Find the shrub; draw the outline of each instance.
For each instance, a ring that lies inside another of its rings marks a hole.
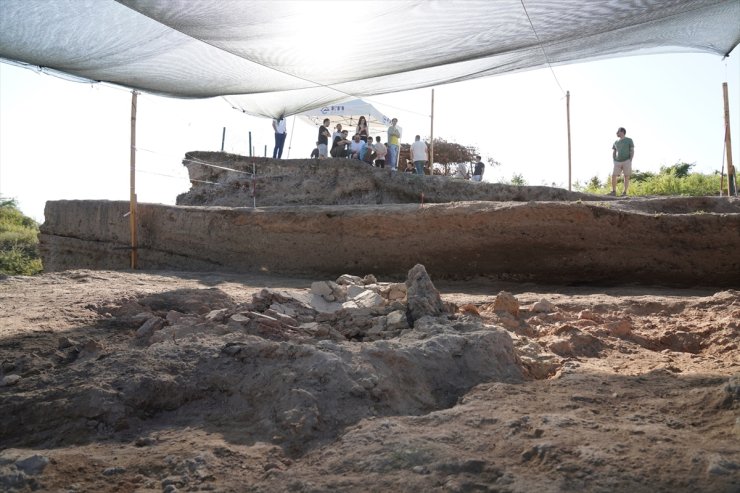
[[[720,174],[711,174],[691,173],[690,170],[696,165],[692,163],[677,163],[671,166],[662,166],[658,174],[633,170],[630,182],[630,195],[651,195],[668,196],[673,195],[696,196],[718,195],[720,186]],[[602,182],[595,176],[588,182],[584,184],[576,182],[573,187],[578,191],[596,194],[605,194],[611,191],[611,175]],[[624,182],[620,176],[619,183]]]
[[[39,231],[38,224],[32,219],[22,214],[14,200],[0,199],[0,274],[11,275],[33,275],[41,272],[43,268],[38,249],[38,235]]]

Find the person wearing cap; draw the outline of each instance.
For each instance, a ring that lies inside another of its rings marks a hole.
[[[387,131],[388,141],[388,150],[386,162],[392,171],[396,171],[399,153],[400,137],[400,130],[397,126],[398,119],[394,117],[391,121],[391,126],[389,126]]]

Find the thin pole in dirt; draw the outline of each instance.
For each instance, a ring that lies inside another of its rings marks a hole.
[[[131,243],[131,249],[130,264],[132,269],[137,269],[137,238],[136,207],[135,178],[136,142],[136,127],[137,99],[138,93],[132,90],[131,115],[131,134],[130,157],[130,208],[129,212]]]
[[[737,195],[735,170],[733,165],[732,158],[730,124],[729,104],[728,87],[727,82],[723,82],[722,86],[723,88],[724,107],[725,129],[725,144],[727,163],[728,185],[728,196],[735,196]]]
[[[253,208],[256,208],[256,165],[253,161],[253,175],[252,173],[253,179],[252,195],[253,199]]]
[[[430,145],[429,158],[430,170],[433,169],[434,157],[434,88],[432,88],[431,93],[431,104],[430,127]]]
[[[567,124],[568,152],[568,190],[571,191],[572,176],[571,174],[572,170],[571,153],[571,139],[570,116],[570,93],[568,90],[566,93],[566,102]]]

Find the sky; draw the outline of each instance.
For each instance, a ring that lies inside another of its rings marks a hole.
[[[612,171],[611,148],[618,127],[624,127],[636,144],[632,170],[655,171],[678,162],[695,163],[694,171],[711,173],[725,167],[723,81],[729,85],[733,163],[740,167],[740,52],[727,58],[706,54],[673,54],[630,56],[544,68],[439,86],[434,89],[434,136],[478,148],[485,162],[490,157],[502,164],[485,169],[484,182],[506,182],[520,174],[528,184],[568,188],[569,175],[566,100],[565,92],[570,91],[571,181],[584,183],[596,175],[604,182]],[[41,223],[46,200],[75,199],[129,200],[130,184],[131,90],[116,85],[73,82],[27,68],[0,63],[0,198],[15,199],[21,210]],[[226,152],[248,155],[250,131],[255,155],[270,155],[275,141],[270,119],[242,114],[220,98],[201,100],[167,98],[144,93],[138,96],[136,142],[136,189],[138,202],[174,204],[178,194],[187,192],[190,186],[182,160],[187,151],[220,151],[222,146]],[[398,118],[403,131],[402,141],[410,144],[417,133],[426,139],[430,136],[431,88],[363,98],[376,105],[386,116]],[[284,158],[307,158],[314,147],[318,127],[290,116]]]

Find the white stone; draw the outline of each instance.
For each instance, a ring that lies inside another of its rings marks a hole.
[[[311,293],[316,295],[323,296],[327,296],[332,295],[332,289],[327,281],[316,281],[311,284]]]
[[[548,313],[556,311],[556,306],[549,301],[545,299],[541,299],[532,305],[530,310],[533,312],[537,312]]]
[[[363,279],[357,276],[349,275],[350,274],[345,274],[336,279],[336,283],[340,285],[363,285]]]
[[[224,320],[227,313],[228,309],[224,308],[210,311],[205,317],[206,320],[219,322]],[[170,323],[176,323],[175,321]]]
[[[373,291],[369,290],[365,290],[364,292],[359,294],[352,299],[359,307],[370,308],[383,305],[384,299],[377,293]]]
[[[296,311],[292,308],[286,305],[278,303],[273,303],[270,307],[273,311],[292,317],[296,317]]]
[[[349,285],[347,288],[347,297],[349,300],[353,299],[357,296],[367,290],[364,287],[356,285]]]
[[[251,319],[250,317],[241,313],[235,313],[237,314],[233,314],[230,318],[231,321],[239,323],[245,323],[250,321]]]
[[[309,301],[309,305],[318,312],[323,313],[334,313],[342,308],[342,304],[337,302],[330,302],[324,299],[322,296],[313,294]]]
[[[388,330],[400,330],[408,328],[408,323],[407,318],[405,312],[400,310],[396,310],[388,314],[386,318],[386,325]]]

